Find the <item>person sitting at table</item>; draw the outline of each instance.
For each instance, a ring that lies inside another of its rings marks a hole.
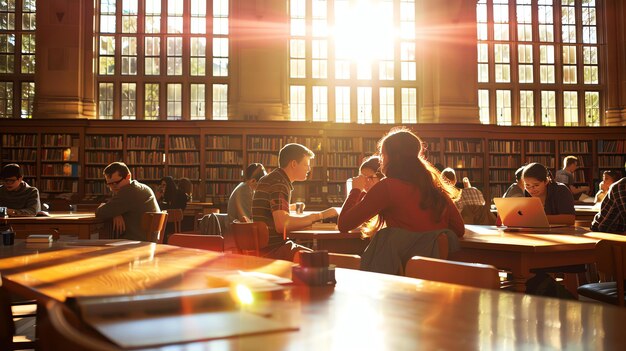
[[[95,214],[96,218],[112,220],[113,224],[113,233],[123,239],[146,241],[147,239],[145,234],[141,229],[142,215],[147,212],[159,212],[160,209],[152,189],[148,186],[132,179],[131,172],[125,163],[121,162],[113,162],[106,167],[103,172],[105,178],[106,184],[114,194],[107,203],[103,203],[96,209]]]
[[[410,257],[417,254],[434,255],[433,248],[438,235],[443,232],[450,238],[450,242],[454,244],[465,232],[463,220],[452,200],[458,196],[458,190],[449,183],[442,181],[437,170],[423,158],[422,141],[412,132],[405,128],[397,128],[390,131],[379,143],[381,170],[385,177],[366,191],[367,178],[362,175],[352,178],[352,189],[344,203],[338,219],[338,229],[342,232],[352,231],[378,214],[379,220],[371,230],[374,234],[372,241],[365,250],[361,262],[361,269],[398,275]]]
[[[22,168],[17,164],[11,163],[3,166],[0,176],[1,185],[0,186],[0,206],[7,208],[7,215],[12,217],[17,216],[35,216],[41,209],[40,199],[38,189],[27,184],[23,179]]]
[[[605,170],[602,176],[602,180],[599,185],[599,189],[595,196],[594,203],[601,203],[605,197],[607,193],[610,186],[614,183],[620,179],[616,171],[611,170]]]
[[[337,216],[337,212],[333,207],[320,212],[314,212],[303,216],[290,214],[291,195],[293,190],[293,182],[306,180],[311,168],[310,163],[315,154],[305,146],[293,142],[284,146],[279,152],[279,167],[260,179],[253,197],[252,211],[254,221],[266,222],[269,230],[269,245],[262,250],[262,256],[278,259],[293,260],[295,255],[299,251],[308,249],[286,239],[284,233],[310,226],[315,222]]]
[[[626,176],[611,185],[604,200],[602,201],[600,211],[595,215],[591,225],[591,230],[626,235]]]
[[[193,189],[193,185],[191,181],[187,178],[183,177],[178,180],[176,186],[177,184],[178,189],[186,195],[187,201],[187,202],[191,202],[192,200]]]
[[[187,195],[183,191],[179,190],[174,181],[173,177],[169,176],[161,178],[159,186],[155,195],[158,203],[161,210],[174,209],[179,209],[184,210],[187,205]]]
[[[243,182],[239,183],[230,195],[227,207],[227,211],[228,217],[226,222],[228,227],[233,221],[237,220],[240,222],[248,222],[253,218],[252,209],[252,201],[255,189],[257,188],[258,182],[263,176],[268,175],[263,165],[259,163],[251,163],[244,172],[244,177]]]
[[[454,202],[460,212],[463,212],[464,207],[469,206],[485,206],[485,201],[484,197],[482,193],[478,188],[472,187],[468,177],[463,177],[463,189],[461,190],[461,194],[457,201]],[[457,182],[456,174],[453,168],[445,168],[441,173],[442,177],[448,181],[453,187]]]
[[[384,177],[380,170],[380,157],[375,155],[366,158],[362,163],[359,168],[359,175],[366,177],[365,189],[364,193],[368,191],[372,186],[380,181]]]
[[[589,187],[587,186],[576,187],[574,183],[575,183],[575,179],[573,173],[578,167],[578,158],[570,155],[571,156],[566,156],[563,160],[563,169],[557,171],[555,177],[555,181],[565,184],[569,188],[573,195],[577,198],[583,193],[589,192]]]
[[[516,182],[510,185],[508,189],[505,192],[502,197],[504,198],[517,197],[524,197],[524,183],[522,178],[522,174],[524,167],[522,166],[516,170],[515,175]]]
[[[539,163],[531,163],[524,167],[522,174],[522,178],[525,185],[525,197],[536,197],[540,198],[544,206],[544,210],[550,224],[561,224],[574,225],[575,221],[575,216],[574,199],[572,193],[566,185],[552,180],[548,169],[543,165]]]

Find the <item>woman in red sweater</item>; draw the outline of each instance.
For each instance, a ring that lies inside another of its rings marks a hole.
[[[351,191],[342,208],[338,221],[338,229],[343,232],[355,229],[378,214],[379,218],[375,230],[385,227],[401,228],[414,232],[424,232],[443,229],[450,229],[460,238],[464,233],[464,223],[451,198],[458,196],[458,190],[440,179],[438,171],[423,159],[422,141],[407,128],[392,129],[379,143],[381,170],[385,177],[364,194],[368,178],[362,175],[353,178]]]

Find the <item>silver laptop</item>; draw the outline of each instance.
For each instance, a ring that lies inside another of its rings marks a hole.
[[[566,227],[568,225],[562,224],[550,224],[544,210],[543,204],[539,198],[533,197],[518,197],[514,198],[493,198],[501,220],[507,231],[526,231],[534,229],[539,230],[548,230],[552,228]]]

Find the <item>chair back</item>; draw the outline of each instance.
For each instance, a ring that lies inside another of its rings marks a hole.
[[[260,255],[260,249],[261,249],[268,245],[269,239],[269,231],[267,225],[263,222],[251,222],[247,223],[237,222],[233,222],[230,227],[231,228],[231,232],[234,238],[236,247],[239,252],[245,254],[252,254],[258,256]]]
[[[142,220],[141,227],[146,236],[146,241],[156,242],[162,244],[164,240],[164,233],[167,220],[168,214],[167,212],[147,212],[143,214]]]
[[[174,225],[174,233],[178,233],[182,231],[181,226],[183,218],[183,210],[179,209],[169,209],[166,211],[168,215],[167,218],[167,222],[169,223],[173,223]]]
[[[54,300],[46,302],[46,308],[47,318],[44,327],[37,329],[41,330],[40,341],[40,349],[44,351],[51,350],[80,351],[84,350],[103,351],[115,351],[122,350],[110,343],[102,339],[94,332],[84,326],[79,317],[75,314],[64,304]]]
[[[616,282],[618,305],[623,307],[625,304],[624,293],[625,295],[624,283],[626,268],[626,241],[600,240],[596,245],[595,249],[596,261],[596,265],[602,281],[612,281]]]
[[[15,324],[14,318],[18,316],[13,315],[11,294],[8,293],[2,285],[2,279],[0,275],[0,350],[11,350],[34,349],[37,347],[37,342],[26,339],[22,333],[14,340],[18,329]],[[18,339],[24,339],[22,340],[16,340]]]
[[[406,276],[420,279],[436,281],[488,289],[499,289],[500,285],[498,270],[494,266],[483,264],[458,262],[418,256],[414,256],[407,262],[406,269]]]
[[[224,251],[224,239],[222,236],[214,235],[183,234],[179,233],[173,233],[168,239],[168,244],[182,247],[199,249],[222,252]]]
[[[329,257],[329,264],[333,264],[337,267],[351,269],[358,270],[360,269],[361,257],[358,255],[347,254],[335,253],[328,253]]]

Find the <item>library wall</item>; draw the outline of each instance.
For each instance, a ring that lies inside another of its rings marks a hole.
[[[294,201],[304,201],[312,208],[341,205],[345,197],[345,179],[356,175],[362,159],[375,153],[378,140],[393,126],[271,121],[258,122],[242,121],[108,121],[86,120],[5,120],[2,125],[0,151],[2,164],[17,162],[24,168],[26,180],[39,188],[44,197],[71,197],[74,201],[99,202],[109,195],[102,176],[103,168],[112,161],[124,161],[129,165],[134,178],[155,187],[163,176],[170,175],[177,179],[184,177],[192,180],[194,201],[205,200],[224,207],[232,190],[241,181],[243,169],[251,162],[261,162],[269,171],[278,166],[278,150],[287,143],[294,142],[304,144],[316,153],[312,171],[307,182],[295,183]],[[611,169],[623,173],[626,160],[626,127],[573,128],[527,127],[505,127],[470,124],[421,124],[408,126],[423,139],[427,161],[440,166],[454,168],[459,179],[466,177],[489,198],[500,196],[513,181],[515,169],[529,162],[542,162],[554,173],[561,168],[563,156],[574,155],[580,159],[580,169],[575,172],[576,183],[594,188],[604,170]]]

